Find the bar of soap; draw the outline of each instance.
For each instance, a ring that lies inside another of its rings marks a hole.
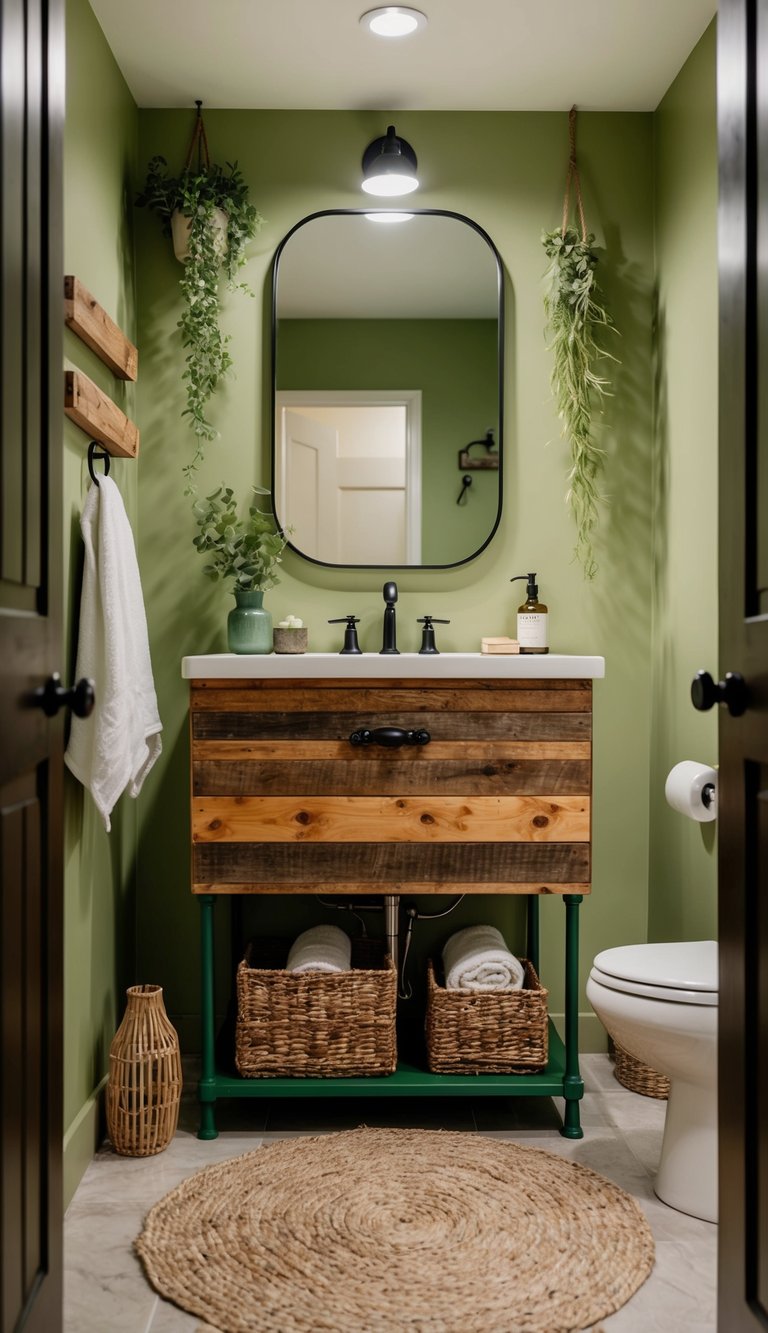
[[[498,636],[496,637],[485,637],[481,639],[481,654],[518,654],[520,651],[519,641],[505,636]]]

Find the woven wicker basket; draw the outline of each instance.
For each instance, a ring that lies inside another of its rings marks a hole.
[[[432,961],[428,961],[426,1031],[428,1067],[434,1073],[527,1073],[540,1071],[546,1067],[548,1056],[547,990],[542,987],[536,972],[529,960],[521,959],[525,969],[525,980],[522,990],[493,993],[467,993],[446,989]]]
[[[139,985],[128,988],[126,1012],[111,1044],[109,1055],[109,1074],[106,1092],[106,1113],[108,1132],[115,1151],[122,1155],[141,1157],[157,1154],[166,1148],[176,1132],[182,1087],[182,1071],[178,1036],[165,1011],[162,988],[157,985]]]
[[[292,973],[284,970],[290,943],[276,940],[252,940],[237,970],[238,1009],[235,1040],[236,1068],[245,1077],[336,1077],[391,1074],[397,1066],[395,1023],[397,979],[395,969],[382,941],[359,939],[352,941],[351,970],[339,973]]]
[[[614,1064],[614,1075],[621,1084],[633,1092],[659,1099],[667,1099],[669,1094],[669,1079],[633,1056],[617,1043],[613,1042]]]

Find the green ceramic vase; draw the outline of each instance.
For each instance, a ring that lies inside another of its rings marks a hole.
[[[236,605],[229,613],[227,624],[228,646],[231,652],[239,654],[266,654],[271,652],[273,644],[272,617],[270,612],[262,607],[264,594],[262,590],[234,590]]]

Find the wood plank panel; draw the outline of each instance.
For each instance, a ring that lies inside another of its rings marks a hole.
[[[221,711],[232,709],[238,711],[312,713],[321,709],[331,713],[384,714],[382,724],[399,725],[397,715],[400,711],[457,713],[494,711],[507,713],[540,711],[581,712],[591,710],[591,692],[580,688],[552,690],[526,682],[528,688],[502,689],[491,692],[466,684],[457,689],[440,687],[422,686],[392,690],[387,683],[376,688],[360,689],[354,682],[349,686],[318,692],[313,685],[286,687],[278,691],[233,691],[229,688],[193,693],[192,704],[194,709]]]
[[[558,885],[588,884],[590,879],[590,849],[587,843],[370,843],[213,843],[198,843],[193,846],[193,882],[198,892],[211,883],[228,884],[235,890],[238,884],[271,884],[277,892],[316,892],[319,885],[327,886],[366,885],[366,891],[379,893],[405,891],[432,882],[446,892],[462,891],[470,885],[505,884],[511,893],[515,884],[537,885],[537,892],[548,885],[556,892]]]
[[[418,681],[411,677],[386,679],[386,689],[393,690],[422,688],[427,691],[433,687],[453,691],[468,688],[490,693],[495,691],[539,688],[568,690],[577,689],[592,692],[591,678],[554,678],[550,679],[496,678],[481,680],[471,677],[442,678],[438,681]],[[256,676],[236,678],[191,678],[190,685],[192,691],[204,692],[222,690],[237,692],[266,692],[296,688],[297,684],[318,691],[346,689],[380,689],[384,687],[381,678],[364,677],[362,664],[361,674],[343,686],[337,677],[319,677],[315,679],[289,682],[284,678],[260,678]]]
[[[192,800],[192,841],[238,842],[247,838],[260,842],[309,841],[353,843],[386,839],[398,842],[488,842],[527,841],[570,842],[590,839],[590,801],[587,796],[555,796],[535,797],[377,797],[205,797]]]
[[[111,455],[136,458],[139,451],[140,436],[138,428],[96,384],[80,371],[65,371],[65,414],[89,436],[103,444]]]
[[[25,1194],[24,1087],[22,1074],[25,1056],[24,1005],[24,937],[25,839],[24,835],[25,805],[33,796],[28,782],[19,779],[0,791],[0,871],[3,887],[8,886],[0,898],[0,1016],[4,1070],[11,1074],[0,1079],[0,1108],[3,1126],[2,1180],[0,1215],[0,1247],[1,1281],[0,1329],[16,1329],[25,1302],[24,1219]]]
[[[75,275],[67,275],[64,279],[64,316],[66,324],[122,380],[136,381],[138,372],[138,350]]]
[[[550,883],[538,881],[468,883],[453,881],[418,882],[409,881],[403,884],[387,884],[387,892],[437,896],[462,893],[470,896],[535,895],[591,894],[590,883]],[[218,882],[193,884],[192,893],[196,895],[205,894],[243,896],[252,894],[281,896],[316,895],[333,891],[315,882],[293,881],[283,884],[274,881],[250,880],[236,884]],[[362,896],[381,895],[381,883],[377,881],[344,883],[343,896]]]
[[[38,1272],[44,1268],[46,1258],[44,1250],[44,1217],[41,1209],[44,1179],[43,1144],[43,1053],[40,1041],[44,1026],[42,998],[45,990],[43,974],[44,954],[45,906],[42,898],[40,805],[36,792],[31,792],[24,810],[23,834],[24,840],[24,1062],[23,1075],[24,1097],[24,1289],[27,1294],[32,1291]]]
[[[405,747],[397,753],[397,763],[412,764],[431,763],[438,759],[485,762],[494,764],[509,760],[589,760],[591,755],[590,741],[453,741],[447,742],[432,740],[427,747]],[[246,761],[333,760],[361,758],[364,753],[350,746],[349,741],[244,741],[232,740],[210,741],[192,739],[192,757],[194,762],[208,764],[214,761],[233,763]]]
[[[354,751],[337,761],[299,760],[285,762],[242,760],[232,762],[216,760],[193,762],[193,794],[203,796],[344,795],[387,794],[420,795],[435,793],[460,795],[588,795],[590,790],[590,760],[490,760],[486,752],[483,760],[432,759],[429,747],[414,747],[422,757],[416,762],[401,757],[404,751],[368,757],[371,751]]]
[[[193,739],[228,740],[317,740],[348,741],[350,733],[363,727],[397,725],[414,730],[423,727],[430,731],[433,740],[516,741],[585,741],[591,737],[591,712],[510,713],[477,712],[473,713],[426,712],[420,713],[398,712],[394,722],[392,712],[380,717],[368,714],[313,712],[302,713],[196,710],[192,716]]]

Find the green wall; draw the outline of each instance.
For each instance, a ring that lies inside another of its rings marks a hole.
[[[107,1052],[122,1005],[122,987],[129,981],[133,951],[133,873],[136,857],[137,811],[135,802],[120,802],[108,836],[89,796],[65,769],[65,1050],[64,1054],[65,1202],[69,1199],[96,1146],[99,1127],[98,1095],[107,1071]],[[65,272],[77,275],[133,341],[136,337],[132,189],[136,176],[137,110],[86,0],[67,0],[67,103],[64,153]],[[68,680],[74,679],[77,617],[82,564],[79,517],[88,482],[86,462],[87,436],[65,420],[63,494],[66,607],[62,670]],[[133,418],[136,414],[136,386],[122,384],[76,336],[65,329],[65,365],[83,370]],[[136,532],[138,465],[117,460],[111,472],[125,499],[127,510]]]
[[[655,295],[655,388],[653,566],[652,712],[651,717],[649,930],[650,939],[694,939],[715,937],[717,886],[714,823],[700,825],[669,809],[664,798],[664,783],[669,769],[682,759],[717,763],[717,716],[697,713],[690,704],[690,681],[699,667],[714,671],[718,656],[717,569],[717,304],[717,161],[715,75],[716,33],[712,23],[669,90],[654,115],[656,288]]]
[[[497,321],[484,319],[384,319],[280,319],[278,333],[277,385],[281,389],[422,389],[422,564],[453,564],[480,550],[494,526],[498,510],[498,472],[474,471],[472,488],[460,506],[456,506],[463,470],[458,467],[459,450],[492,428],[498,441]],[[486,451],[478,447],[472,456],[483,457]]]
[[[605,491],[611,498],[600,527],[598,580],[588,585],[573,560],[573,531],[565,506],[567,460],[549,390],[550,359],[543,334],[541,231],[559,221],[567,160],[567,117],[561,114],[397,112],[398,128],[416,148],[423,171],[419,204],[469,215],[493,237],[506,269],[505,443],[506,457],[504,512],[498,533],[482,556],[455,571],[398,574],[400,643],[404,649],[418,647],[416,617],[426,612],[452,620],[440,634],[443,650],[477,649],[482,635],[514,632],[518,594],[508,582],[511,575],[536,568],[550,615],[554,651],[605,654],[607,678],[595,685],[594,892],[583,908],[582,976],[599,948],[646,937],[648,914],[652,553],[653,119],[644,114],[583,114],[579,126],[579,152],[587,215],[603,257],[600,278],[622,339],[600,437],[607,454]],[[178,267],[154,217],[138,212],[136,226],[141,364],[139,407],[143,435],[139,516],[141,560],[165,750],[142,791],[137,886],[138,975],[162,983],[186,1045],[195,1048],[198,1012],[197,909],[189,893],[187,688],[180,678],[180,656],[224,649],[228,598],[203,579],[191,542],[194,530],[180,475],[192,443],[181,417]],[[270,426],[269,283],[272,255],[284,234],[312,210],[358,207],[360,150],[388,123],[388,112],[294,112],[212,111],[205,115],[212,155],[218,161],[238,159],[267,224],[252,245],[246,274],[257,299],[236,295],[225,300],[224,327],[232,336],[235,371],[214,407],[221,438],[209,447],[200,483],[204,492],[225,481],[245,496],[251,482],[268,483]],[[313,650],[336,648],[339,635],[326,619],[354,609],[361,617],[361,643],[369,651],[380,646],[381,572],[329,571],[288,556],[281,585],[267,599],[278,619],[290,610],[306,619]],[[159,151],[176,167],[182,163],[193,121],[191,111],[140,111],[140,163]],[[543,902],[543,967],[555,1014],[562,1009],[563,904],[555,898]],[[471,903],[474,918],[494,920],[521,946],[519,911],[508,898]],[[595,1019],[584,1022],[584,1046],[603,1040]]]
[[[693,713],[686,694],[692,669],[716,661],[715,551],[716,327],[714,33],[709,30],[655,115],[580,115],[579,151],[587,214],[602,253],[600,279],[622,340],[600,436],[607,453],[597,581],[587,584],[572,559],[573,534],[564,503],[567,461],[548,387],[550,360],[542,330],[542,229],[558,222],[567,152],[564,114],[398,112],[398,128],[416,145],[424,172],[419,204],[472,216],[494,239],[506,268],[505,483],[503,523],[487,551],[456,571],[398,573],[400,643],[417,647],[416,617],[426,610],[452,620],[440,633],[444,650],[475,649],[482,634],[513,633],[518,596],[507,582],[511,574],[536,567],[551,616],[553,650],[605,654],[608,676],[595,687],[594,891],[583,907],[582,976],[596,951],[619,942],[713,933],[715,884],[711,834],[667,810],[662,795],[665,771],[681,758],[715,759],[715,719]],[[66,361],[83,369],[141,423],[142,461],[114,465],[139,547],[165,748],[137,803],[121,800],[109,839],[77,784],[66,775],[66,1170],[70,1193],[94,1148],[98,1094],[125,984],[134,979],[162,983],[187,1051],[197,1048],[198,914],[189,893],[187,691],[179,672],[182,654],[222,650],[228,599],[204,580],[191,545],[194,529],[180,474],[192,441],[181,419],[178,268],[154,218],[132,209],[131,198],[149,156],[160,151],[176,166],[182,162],[193,118],[189,111],[136,111],[86,0],[69,0],[65,267],[79,276],[140,347],[140,385],[123,387],[74,336],[67,334]],[[251,482],[270,483],[269,283],[272,254],[289,228],[312,210],[357,206],[360,149],[387,124],[387,112],[218,112],[206,116],[213,156],[239,160],[267,224],[251,247],[247,277],[257,296],[225,296],[224,325],[231,336],[236,368],[213,406],[222,437],[209,447],[200,489],[228,481],[245,496]],[[338,646],[327,617],[357,609],[364,648],[378,648],[382,609],[380,572],[322,570],[289,554],[282,584],[268,596],[277,619],[290,610],[306,618],[314,650]],[[65,425],[64,560],[69,590],[64,662],[71,676],[81,561],[78,519],[86,484],[84,435]],[[520,910],[512,900],[470,900],[455,917],[430,927],[436,944],[454,926],[484,917],[503,926],[515,947],[522,945]],[[555,1014],[562,1009],[562,903],[543,901],[543,970]],[[299,928],[317,910],[311,901],[292,904],[289,928]],[[250,908],[286,926],[286,904],[278,901]],[[582,1027],[585,1050],[603,1040],[597,1022],[588,1016]]]

